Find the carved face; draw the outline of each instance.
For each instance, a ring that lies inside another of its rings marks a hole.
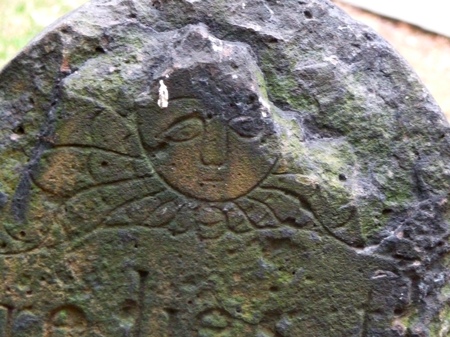
[[[158,111],[141,112],[138,117],[140,135],[148,156],[157,172],[170,186],[184,194],[199,199],[209,201],[223,201],[235,199],[247,193],[266,177],[275,163],[275,157],[269,155],[269,148],[267,140],[270,139],[268,127],[264,122],[260,111],[257,108],[245,115],[212,111],[198,100],[194,99],[179,99],[170,102],[169,107]]]

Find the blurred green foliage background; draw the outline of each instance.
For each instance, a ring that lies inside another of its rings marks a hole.
[[[0,69],[21,49],[36,35],[43,29],[61,16],[87,2],[87,0],[0,0]]]

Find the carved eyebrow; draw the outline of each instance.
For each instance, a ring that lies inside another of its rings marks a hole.
[[[203,121],[203,117],[200,111],[193,111],[185,115],[177,117],[173,122],[168,125],[166,129],[161,133],[164,133],[176,125],[187,120],[192,119],[199,119]]]
[[[170,127],[163,133],[163,137],[168,140],[178,142],[186,141],[197,137],[202,133],[204,128],[204,124],[203,120],[197,117],[190,118],[184,119],[179,122],[174,124]]]
[[[259,120],[254,118],[250,116],[239,116],[228,120],[228,124],[231,129],[239,135],[246,138],[253,138],[259,136],[264,130],[264,126]],[[248,128],[244,128],[245,124],[249,126]],[[238,126],[243,126],[241,127]]]

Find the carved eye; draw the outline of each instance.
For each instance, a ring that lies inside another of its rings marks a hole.
[[[173,125],[168,129],[164,135],[169,141],[180,142],[187,141],[195,138],[200,135],[203,131],[203,125],[202,121],[198,118],[190,118],[177,123]]]
[[[233,131],[234,131],[239,135],[246,138],[253,138],[259,136],[263,130],[263,124],[259,119],[246,116],[241,116],[243,117],[238,117],[231,120],[229,124]]]

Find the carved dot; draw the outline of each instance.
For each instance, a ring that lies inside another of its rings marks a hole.
[[[305,12],[304,10],[304,14],[305,18],[310,19],[314,18],[313,17],[312,13],[310,11],[306,10]]]
[[[102,161],[101,164],[102,167],[104,167],[108,166],[108,162],[106,161]]]
[[[26,293],[28,295],[30,295],[34,292],[31,290],[27,290]]]
[[[346,181],[347,179],[346,175],[344,174],[339,174],[339,176],[338,176],[340,181]]]
[[[1,242],[0,244],[0,248],[6,248],[7,247],[7,243],[5,242]]]
[[[16,134],[21,135],[25,134],[25,129],[23,125],[21,124],[20,124],[14,128],[13,131]]]
[[[19,234],[20,237],[22,238],[26,237],[26,232],[24,231],[20,231]]]

